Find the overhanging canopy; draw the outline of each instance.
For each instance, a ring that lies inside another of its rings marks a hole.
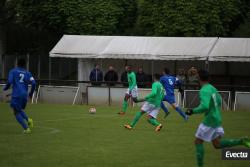
[[[114,37],[114,39],[110,41],[109,45],[105,49],[103,52],[99,53],[99,58],[110,58],[117,59],[115,58],[130,59],[145,59],[168,60],[181,60],[185,59],[196,60],[205,60],[209,52],[217,38],[198,38],[164,37]]]
[[[98,53],[102,52],[108,45],[113,38],[110,36],[90,36],[70,35],[64,35],[50,52],[50,57],[58,57],[77,58],[96,58],[98,55]]]
[[[249,63],[250,59],[250,38],[219,38],[217,43],[209,56],[209,60],[212,61],[244,61],[242,62],[248,61]]]
[[[146,37],[124,36],[97,36],[75,35],[64,35],[56,45],[50,52],[50,57],[87,58],[100,58],[123,59],[132,59],[155,60],[200,60],[221,61],[250,61],[250,38],[225,38],[209,37],[211,38],[203,37]]]
[[[217,39],[216,37],[210,38],[181,37],[144,37],[122,36],[96,36],[74,35],[64,35],[56,45],[50,52],[50,57],[58,57],[81,58],[100,58],[123,59],[133,59],[166,60],[205,60]]]

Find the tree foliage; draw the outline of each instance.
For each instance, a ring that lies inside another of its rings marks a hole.
[[[184,0],[143,0],[141,6],[141,10],[139,10],[139,14],[138,25],[141,30],[141,34],[144,35],[169,36],[226,36],[230,35],[231,31],[239,25],[239,21],[242,17],[242,1],[234,0],[192,0],[188,1]]]
[[[81,34],[108,35],[138,35],[161,36],[230,36],[239,34],[244,37],[245,32],[248,33],[249,23],[250,0],[188,0],[122,0],[67,0],[3,0],[0,4],[0,14],[5,16],[1,18],[12,18],[13,22],[18,23],[23,26],[40,30],[47,30],[54,33]],[[240,29],[244,30],[243,34]],[[6,3],[8,11],[6,10]]]
[[[132,0],[95,0],[91,1],[87,0],[73,0],[75,1],[66,0],[12,0],[12,4],[15,3],[16,19],[19,23],[23,24],[28,27],[34,27],[41,30],[46,29],[51,30],[57,32],[73,34],[104,34],[106,35],[123,33],[127,28],[132,26],[135,21],[136,14],[136,1]]]

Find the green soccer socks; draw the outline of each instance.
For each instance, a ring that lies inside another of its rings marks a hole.
[[[122,112],[126,112],[127,110],[128,105],[128,101],[124,100],[122,106]]]
[[[149,117],[148,122],[154,126],[157,126],[161,124],[154,118],[150,118]]]
[[[134,127],[139,120],[143,114],[143,113],[139,111],[140,112],[137,112],[131,124],[130,124],[132,128]]]
[[[220,142],[220,148],[231,147],[239,145],[242,145],[242,139],[221,139]]]
[[[204,152],[204,149],[203,144],[195,144],[196,150],[196,155],[198,167],[203,167]]]

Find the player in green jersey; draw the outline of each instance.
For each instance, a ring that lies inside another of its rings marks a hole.
[[[209,74],[206,70],[203,70],[199,71],[199,77],[201,86],[202,86],[199,93],[200,102],[199,106],[193,109],[188,109],[186,113],[188,115],[203,113],[205,114],[205,117],[203,121],[199,126],[196,133],[195,145],[196,149],[196,155],[198,166],[199,167],[203,167],[204,151],[203,143],[204,141],[208,142],[212,142],[214,148],[218,149],[235,146],[242,145],[247,146],[245,147],[250,147],[250,141],[248,138],[234,139],[223,139],[222,136],[224,135],[224,131],[221,125],[222,123],[221,112],[221,108],[222,102],[221,97],[218,92],[216,88],[209,84]]]
[[[122,111],[117,114],[124,115],[126,113],[128,105],[128,99],[131,97],[133,101],[133,102],[137,103],[138,101],[137,99],[138,95],[138,91],[136,79],[136,75],[135,74],[132,70],[132,66],[128,65],[127,66],[126,68],[127,72],[128,82],[129,86],[125,95],[122,106]]]
[[[131,124],[125,124],[124,127],[130,130],[134,128],[136,124],[144,113],[147,113],[148,115],[148,122],[154,126],[156,127],[155,130],[156,131],[160,131],[162,127],[162,124],[157,121],[157,116],[160,110],[161,103],[163,99],[164,95],[164,89],[161,83],[159,82],[160,76],[159,74],[155,74],[154,77],[154,82],[152,85],[152,89],[151,93],[147,95],[144,99],[137,101],[146,101],[143,105],[141,109],[141,111],[137,112]]]

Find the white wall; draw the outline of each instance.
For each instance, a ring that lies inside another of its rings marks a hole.
[[[88,94],[87,96],[89,105],[109,105],[109,97],[110,99],[110,105],[119,105],[121,106],[127,89],[126,88],[112,87],[110,89],[107,87],[88,87]],[[139,88],[138,90],[139,98],[143,98],[151,92],[151,89],[144,89]],[[178,92],[178,90],[175,90],[176,103],[180,106],[182,105],[182,102],[180,100],[180,95]],[[138,103],[138,105],[141,105],[141,103]],[[167,105],[169,106],[170,105],[166,103],[166,105]],[[110,92],[110,97],[109,95]]]

